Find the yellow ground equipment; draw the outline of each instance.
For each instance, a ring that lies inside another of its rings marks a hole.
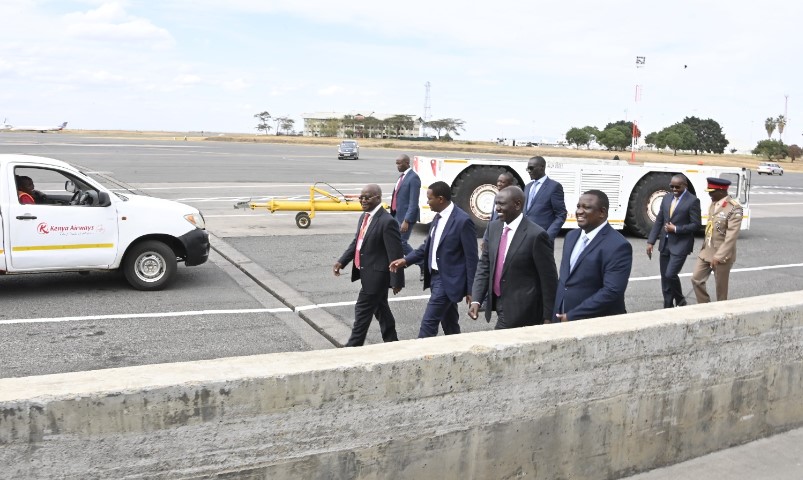
[[[363,211],[357,195],[347,195],[340,192],[336,195],[318,187],[320,182],[311,186],[309,190],[309,199],[300,200],[288,199],[271,199],[264,203],[250,202],[239,202],[234,205],[235,208],[249,208],[253,210],[260,208],[266,208],[272,213],[279,211],[298,211],[295,217],[295,221],[298,228],[307,229],[311,224],[311,220],[315,215],[315,211]],[[336,191],[331,185],[325,184]],[[388,207],[383,204],[384,209]]]

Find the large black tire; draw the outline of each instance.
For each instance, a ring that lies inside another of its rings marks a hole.
[[[177,258],[172,248],[162,242],[155,240],[147,240],[133,245],[125,255],[122,266],[124,275],[131,286],[138,290],[147,291],[155,291],[164,289],[174,277],[177,269]]]
[[[460,174],[453,184],[452,191],[453,199],[456,205],[468,213],[474,223],[478,237],[482,237],[487,227],[494,204],[494,199],[497,192],[496,182],[500,174],[506,172],[507,168],[485,165],[472,167]]]
[[[654,223],[664,196],[669,192],[669,186],[673,173],[650,173],[639,181],[630,196],[625,222],[626,226],[630,232],[645,238],[649,235]]]

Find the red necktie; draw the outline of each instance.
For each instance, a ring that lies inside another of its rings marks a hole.
[[[497,297],[501,296],[501,280],[505,257],[506,256],[507,238],[510,228],[505,225],[500,241],[495,266],[493,285],[493,292]]]
[[[402,173],[399,178],[393,193],[392,199],[391,210],[395,212],[397,204],[397,199],[396,201],[398,191],[403,180],[404,174],[405,173]]]
[[[359,230],[358,235],[356,248],[354,260],[354,264],[357,269],[361,268],[360,267],[360,252],[361,246],[365,232],[366,231],[370,215],[369,213],[366,213],[363,218],[363,221]]]

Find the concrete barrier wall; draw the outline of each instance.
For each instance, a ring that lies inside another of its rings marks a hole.
[[[488,332],[359,348],[268,355],[0,380],[0,478],[239,478],[378,479],[465,478],[608,479],[672,463],[803,425],[803,291],[706,305],[499,332]]]

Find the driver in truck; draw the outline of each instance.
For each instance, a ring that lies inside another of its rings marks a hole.
[[[19,203],[24,204],[38,204],[45,203],[46,198],[47,198],[45,194],[35,189],[34,182],[30,177],[26,176],[15,175],[15,180],[17,187]]]

